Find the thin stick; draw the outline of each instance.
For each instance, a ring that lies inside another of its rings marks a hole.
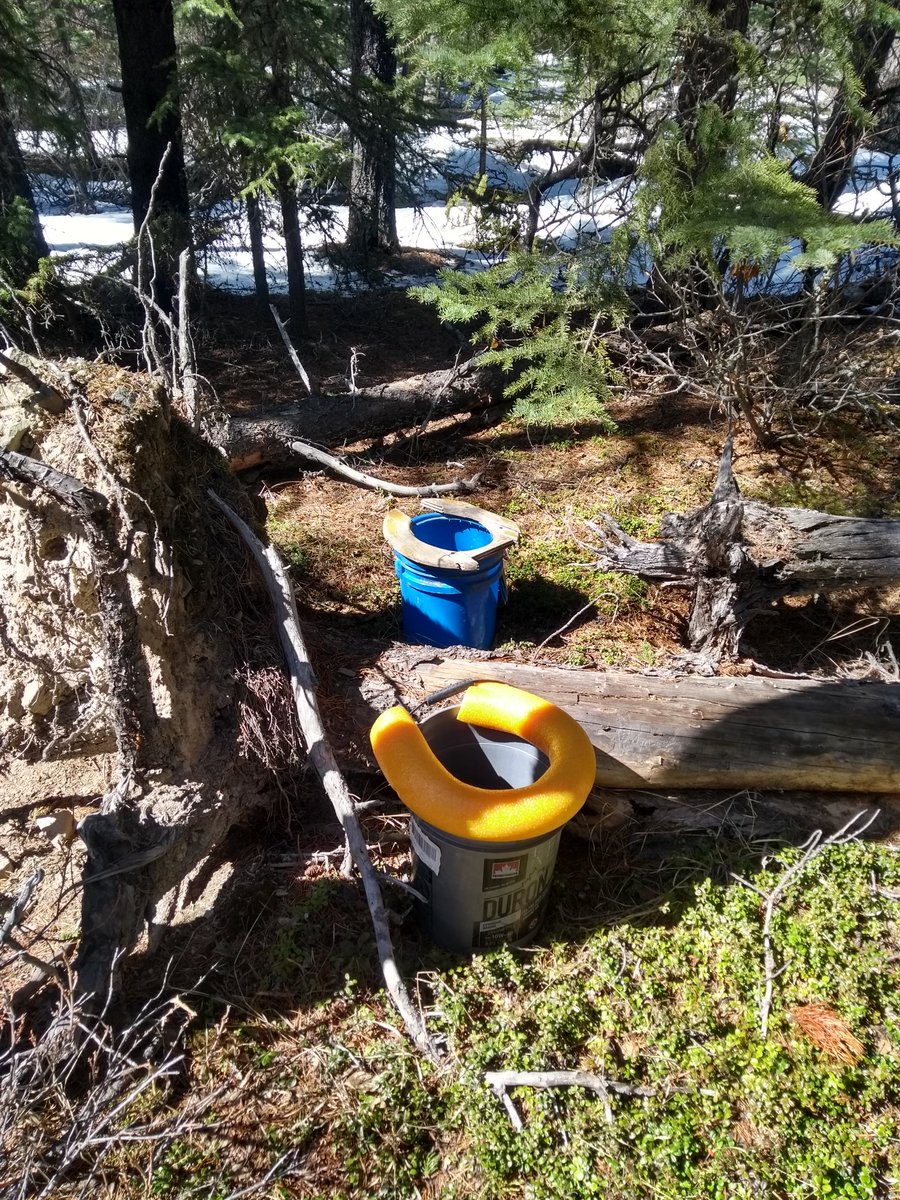
[[[43,870],[38,869],[26,880],[0,928],[0,946],[9,945],[16,953],[19,958],[42,973],[43,978],[52,978],[58,983],[62,984],[62,978],[56,966],[32,955],[13,935],[13,931],[22,918],[34,891],[44,878]]]
[[[485,1082],[494,1090],[523,1086],[539,1089],[574,1086],[605,1096],[610,1092],[631,1097],[652,1097],[657,1095],[656,1090],[605,1078],[601,1076],[580,1070],[520,1071],[487,1071],[484,1076]]]
[[[759,1007],[761,1038],[766,1041],[776,978],[786,969],[787,963],[779,969],[776,965],[771,929],[774,913],[786,890],[809,864],[830,846],[839,845],[858,838],[872,825],[879,815],[880,810],[862,810],[836,832],[823,840],[821,830],[817,830],[812,834],[800,859],[784,872],[774,888],[766,893],[740,876],[732,873],[732,878],[743,885],[758,893],[765,903],[763,926],[763,965],[764,969],[763,990]]]
[[[270,303],[269,307],[283,342],[294,366],[305,388],[308,395],[312,395],[313,391],[309,377],[301,361],[275,305]]]
[[[382,894],[346,781],[339,768],[322,722],[315,691],[315,681],[301,629],[293,591],[282,561],[274,547],[264,547],[249,526],[210,489],[207,494],[215,506],[225,515],[249,548],[264,578],[275,606],[280,640],[288,664],[296,710],[309,757],[320,777],[345,834],[352,859],[361,875],[374,929],[378,956],[387,989],[412,1039],[418,1048],[435,1062],[440,1058],[439,1052],[426,1030],[421,1014],[414,1008],[397,967]]]
[[[151,226],[158,190],[161,185],[166,166],[173,149],[173,143],[169,141],[163,153],[155,179],[151,189],[147,210],[136,236],[137,262],[137,287],[139,300],[144,310],[144,323],[142,337],[143,349],[148,375],[158,370],[174,388],[175,365],[174,360],[174,343],[171,350],[173,358],[171,376],[167,376],[160,353],[157,347],[156,332],[152,319],[153,311],[157,306],[154,297],[154,288],[157,278],[157,263]],[[145,238],[149,249],[151,269],[149,281],[145,279],[143,249]]]
[[[417,497],[469,493],[476,489],[482,476],[477,474],[470,478],[447,483],[418,486],[395,484],[358,471],[347,465],[341,460],[318,448],[301,441],[290,442],[290,449],[310,460],[315,462],[363,487],[384,492],[389,495],[404,497]]]
[[[188,249],[183,249],[179,256],[178,320],[177,329],[178,357],[178,381],[184,405],[185,417],[195,432],[199,431],[200,423],[200,412],[197,404],[196,367],[193,343],[190,331],[189,293],[188,288],[190,273],[190,255]]]
[[[618,599],[614,593],[604,592],[583,606],[565,623],[546,637],[534,650],[531,657],[533,661],[542,649],[551,641],[565,632],[585,613],[597,605],[600,599],[607,598]],[[614,620],[618,610],[618,605],[613,618]]]

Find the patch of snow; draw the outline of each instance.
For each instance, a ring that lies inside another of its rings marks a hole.
[[[131,238],[134,232],[131,209],[118,208],[111,205],[103,205],[105,210],[93,213],[60,213],[42,214],[41,222],[48,245],[53,253],[60,254],[87,248],[105,248],[123,244]]]
[[[437,172],[422,180],[420,184],[421,193],[424,199],[437,199],[444,198],[461,186],[479,178],[480,155],[478,148],[454,144],[438,166]],[[484,160],[489,187],[520,193],[526,189],[531,177],[489,149]]]
[[[871,150],[862,150],[855,154],[852,173],[842,193],[833,206],[834,212],[858,218],[893,217],[896,205],[900,209],[900,155],[893,155]]]
[[[559,249],[572,251],[587,240],[609,241],[613,230],[630,215],[636,184],[630,176],[589,188],[579,187],[576,180],[574,189],[570,187],[545,199],[541,206],[541,226]]]

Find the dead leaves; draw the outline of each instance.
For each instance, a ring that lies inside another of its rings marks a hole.
[[[864,1053],[864,1045],[852,1032],[847,1022],[828,1005],[821,1003],[811,1003],[793,1008],[789,1014],[795,1024],[808,1041],[842,1064],[850,1066],[855,1065]]]

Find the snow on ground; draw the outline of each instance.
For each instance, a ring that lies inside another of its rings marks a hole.
[[[490,264],[488,256],[467,244],[475,237],[474,222],[460,209],[447,210],[445,206],[432,205],[418,208],[398,208],[396,214],[399,241],[404,248],[444,251],[456,259],[459,267],[465,270],[479,270]],[[303,231],[306,284],[312,290],[351,290],[365,286],[357,276],[336,271],[320,253],[327,241],[338,245],[344,240],[348,213],[347,206],[332,206],[330,211],[334,221],[327,238],[321,228],[307,224]],[[205,266],[208,283],[228,290],[240,292],[253,290],[252,264],[249,251],[240,245],[217,252]],[[264,240],[269,288],[276,293],[287,291],[287,272],[283,247],[277,235],[269,234]],[[411,286],[422,282],[422,278],[390,273],[393,286]]]
[[[41,221],[45,236],[52,253],[59,254],[124,245],[132,236],[134,231],[131,210],[104,203],[93,213],[70,212],[42,214]]]
[[[463,203],[448,208],[446,198],[479,174],[479,153],[465,125],[458,125],[450,132],[431,132],[421,144],[423,161],[429,164],[416,182],[419,205],[397,209],[398,237],[404,248],[437,251],[461,270],[478,271],[496,261],[498,256],[472,249],[479,237],[472,209]],[[565,252],[584,244],[608,243],[615,228],[628,218],[633,204],[636,182],[628,177],[590,186],[577,179],[563,181],[546,191],[539,210],[539,236]],[[131,211],[101,200],[93,213],[64,211],[73,201],[58,181],[36,178],[44,231],[53,254],[70,256],[67,271],[86,275],[96,269],[96,254],[126,243],[133,235]],[[834,207],[836,212],[858,217],[893,217],[900,209],[900,156],[862,150],[856,157],[853,176]],[[308,219],[303,232],[307,285],[314,290],[355,290],[366,285],[358,277],[331,267],[324,251],[343,242],[347,220],[347,206],[328,206],[329,226]],[[492,146],[486,156],[488,183],[495,188],[520,195],[539,176],[568,162],[574,150],[537,149],[517,164],[502,154],[502,144],[514,145],[514,129],[492,129]],[[238,292],[253,290],[252,268],[245,230],[235,226],[233,210],[222,211],[223,223],[233,231],[199,264],[211,285]],[[748,290],[778,293],[797,290],[803,279],[793,262],[801,247],[794,242],[771,268],[753,281]],[[274,232],[266,238],[265,250],[270,289],[275,293],[287,291],[287,280],[283,246]],[[856,277],[881,267],[881,253],[857,255],[852,271]],[[630,281],[638,285],[646,279],[650,264],[635,257],[629,268]],[[394,286],[409,286],[423,281],[394,271],[387,276]],[[561,130],[545,125],[538,137],[558,137]],[[117,148],[120,140],[118,131],[100,131]],[[41,134],[32,148],[48,149]],[[519,211],[523,222],[527,213],[524,204]],[[271,225],[277,228],[277,214],[272,213]]]

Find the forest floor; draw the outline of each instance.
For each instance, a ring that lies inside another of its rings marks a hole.
[[[767,1038],[758,1028],[765,975],[760,894],[799,860],[791,837],[755,839],[752,830],[694,833],[649,846],[627,828],[593,844],[564,837],[545,931],[532,950],[491,952],[467,964],[429,945],[413,924],[403,892],[387,888],[401,968],[448,1055],[442,1068],[421,1061],[400,1031],[382,992],[362,889],[339,876],[341,833],[313,780],[292,779],[271,816],[233,832],[209,869],[223,880],[212,910],[171,930],[156,956],[138,957],[128,974],[128,1013],[150,1001],[153,1020],[172,1019],[172,1006],[152,1007],[163,978],[193,1014],[175,1085],[133,1104],[126,1122],[147,1135],[112,1145],[96,1191],[115,1197],[487,1197],[886,1197],[900,1189],[900,915],[900,833],[824,849],[780,906],[773,924],[779,969]],[[521,661],[638,671],[661,665],[685,648],[685,596],[596,570],[587,521],[605,512],[636,537],[653,538],[663,512],[688,510],[709,499],[726,430],[725,417],[704,401],[665,396],[650,378],[631,380],[610,405],[618,429],[524,430],[493,409],[353,448],[371,473],[402,483],[425,483],[482,473],[474,503],[517,520],[523,537],[509,558],[509,602],[498,617],[497,652]],[[325,722],[344,753],[360,767],[368,730],[355,727],[334,679],[357,677],[360,650],[400,638],[399,588],[380,528],[389,500],[324,474],[300,471],[247,480],[266,502],[270,535],[291,564],[317,673]],[[801,454],[761,452],[738,433],[734,469],[743,494],[769,502],[876,516],[900,516],[900,435],[837,421]],[[355,354],[361,387],[448,365],[461,344],[431,313],[398,293],[349,298],[313,297],[303,362],[324,390],[337,390]],[[864,678],[900,638],[895,598],[854,594],[790,604],[752,622],[738,667]],[[279,339],[245,299],[211,299],[198,327],[199,365],[224,407],[241,413],[303,400]],[[579,1068],[649,1089],[649,1096],[601,1099],[576,1089],[514,1093],[525,1128],[518,1133],[480,1075],[488,1068]],[[375,771],[359,770],[350,779],[361,799],[374,802],[366,826],[381,869],[402,877],[410,866],[405,823]],[[9,829],[23,828],[50,795],[72,794],[57,779],[44,798],[20,795]],[[75,871],[64,847],[47,848],[48,866],[65,879]]]

